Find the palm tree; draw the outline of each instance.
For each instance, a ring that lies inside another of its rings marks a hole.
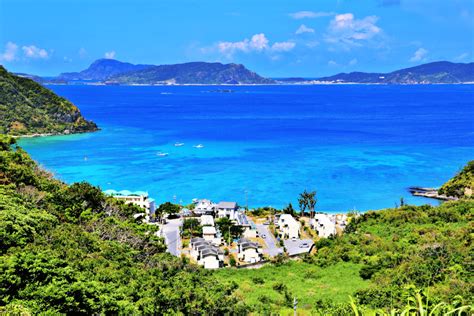
[[[317,192],[315,191],[308,192],[307,190],[304,190],[304,192],[300,194],[300,196],[298,200],[299,206],[303,214],[304,214],[305,210],[308,209],[310,213],[310,218],[312,218],[314,214],[314,211],[316,206],[317,200],[316,196]]]

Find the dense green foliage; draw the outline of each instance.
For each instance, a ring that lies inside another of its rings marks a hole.
[[[63,133],[74,133],[92,131],[98,130],[96,124],[90,121],[85,120],[77,107],[70,102],[30,79],[17,76],[7,72],[1,65],[0,67],[0,133],[15,135],[50,133],[54,134]]]
[[[469,189],[472,196],[474,189],[474,160],[468,163],[460,172],[447,182],[439,189],[438,193],[448,196],[457,197],[463,197]]]
[[[132,215],[141,212],[141,208],[125,204],[103,194],[98,188],[85,183],[78,183],[68,186],[56,180],[49,174],[39,169],[24,151],[16,146],[11,138],[0,135],[0,313],[28,312],[36,314],[40,312],[79,314],[167,314],[171,313],[198,314],[220,314],[245,311],[233,294],[234,284],[224,286],[206,271],[166,253],[162,239],[155,235],[155,226],[137,223]]]

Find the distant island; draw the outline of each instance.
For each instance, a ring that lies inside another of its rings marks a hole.
[[[254,85],[265,84],[293,84],[297,85],[320,84],[387,84],[391,85],[402,84],[457,84],[474,83],[474,63],[454,63],[446,61],[441,61],[428,63],[387,73],[372,73],[362,72],[340,73],[332,76],[308,78],[299,77],[277,78],[266,78],[248,69],[244,65],[231,63],[227,64],[204,62],[191,62],[179,64],[159,65],[133,64],[112,59],[97,59],[88,68],[79,72],[72,72],[62,73],[58,76],[46,78],[29,74],[16,74],[22,77],[29,78],[43,84],[95,84],[118,85],[230,85],[249,84]]]
[[[441,84],[474,83],[474,63],[453,63],[445,61],[439,61],[399,70],[388,73],[370,73],[360,72],[342,73],[328,77],[323,77],[316,80],[320,82],[337,83],[355,83],[378,84]]]
[[[264,78],[240,64],[230,64],[199,62],[192,62],[180,64],[166,65],[136,65],[115,60],[109,59],[99,59],[91,64],[89,68],[80,72],[66,73],[60,74],[56,79],[68,82],[80,80],[102,82],[106,84],[140,85],[163,84],[270,84],[275,82],[271,79]]]
[[[75,105],[29,78],[21,77],[8,72],[8,71],[0,65],[0,133],[14,135],[14,136],[52,134],[64,134],[88,132],[98,130],[97,126],[94,122],[86,120],[82,115],[80,111]]]

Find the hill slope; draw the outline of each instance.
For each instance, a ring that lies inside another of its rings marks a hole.
[[[120,74],[125,72],[141,70],[152,66],[150,65],[136,65],[129,63],[119,61],[112,59],[99,59],[94,62],[86,69],[80,72],[63,73],[58,76],[58,79],[69,81],[78,80],[87,80],[102,81],[107,79],[114,75]]]
[[[191,62],[182,64],[153,66],[142,70],[134,71],[110,77],[109,81],[124,84],[147,84],[164,83],[187,84],[262,84],[273,83],[273,81],[262,77],[255,73],[250,71],[240,64],[227,64],[199,62]]]
[[[7,133],[13,135],[20,135],[40,133],[73,133],[93,131],[98,129],[95,123],[85,120],[77,107],[67,100],[58,96],[53,92],[30,79],[17,76],[10,73],[4,68],[0,66],[0,133]]]
[[[231,286],[224,286],[206,272],[166,253],[163,240],[155,235],[157,227],[136,222],[132,214],[143,212],[139,207],[125,204],[103,194],[100,189],[85,183],[66,185],[40,169],[22,149],[13,145],[14,139],[0,135],[0,315],[60,314],[77,315],[165,315],[173,314],[192,315],[219,315],[239,313],[240,308]]]
[[[472,196],[474,189],[474,160],[468,163],[460,172],[442,186],[437,193],[448,196],[457,197]]]
[[[421,83],[425,84],[448,83],[461,83],[474,82],[474,63],[453,63],[444,61],[434,62],[395,71],[388,73],[366,73],[362,72],[342,73],[333,76],[320,78],[317,80],[321,81],[338,82],[363,83],[405,84],[414,84]]]

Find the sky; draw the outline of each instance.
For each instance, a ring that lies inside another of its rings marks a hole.
[[[315,77],[350,71],[385,72],[433,61],[473,62],[474,58],[474,0],[219,0],[128,0],[0,0],[0,61],[9,71],[51,76],[64,72],[79,71],[86,68],[97,58],[110,58],[139,64],[169,64],[196,61],[239,63],[266,77]]]

